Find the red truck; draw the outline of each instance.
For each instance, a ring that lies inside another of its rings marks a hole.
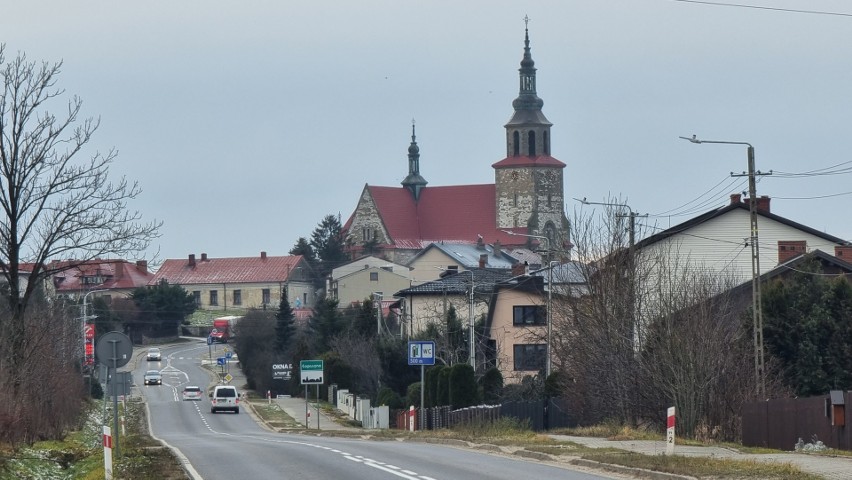
[[[212,341],[218,343],[227,343],[230,338],[234,336],[234,327],[242,317],[240,316],[225,316],[223,317],[215,318],[213,321],[213,328],[210,334]]]

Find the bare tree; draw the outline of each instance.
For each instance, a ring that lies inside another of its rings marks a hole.
[[[108,168],[117,156],[113,149],[106,154],[95,152],[88,159],[77,161],[100,123],[93,118],[79,119],[83,101],[76,97],[71,99],[63,116],[58,117],[46,110],[46,104],[62,95],[63,91],[55,87],[62,62],[53,64],[30,62],[23,53],[7,63],[0,45],[0,75],[3,81],[3,90],[0,99],[0,215],[0,270],[9,288],[4,291],[9,315],[0,320],[0,328],[11,335],[10,349],[3,352],[14,365],[29,352],[25,312],[37,289],[45,285],[58,270],[73,267],[71,262],[47,263],[51,259],[73,258],[82,262],[106,255],[121,256],[144,249],[157,234],[159,223],[140,224],[140,213],[127,211],[127,202],[141,193],[138,185],[122,179],[112,184],[108,177]]]
[[[0,97],[0,208],[3,214],[0,218],[0,270],[9,286],[5,296],[16,328],[36,288],[55,273],[48,265],[48,260],[73,258],[82,262],[106,255],[122,256],[143,250],[158,235],[159,223],[141,223],[141,213],[127,210],[127,203],[141,192],[139,186],[122,178],[113,184],[108,177],[108,169],[117,156],[115,149],[103,154],[97,151],[78,161],[99,125],[99,119],[80,118],[82,100],[74,96],[61,117],[47,111],[47,103],[65,93],[56,86],[62,63],[30,62],[22,53],[7,63],[5,58],[4,47],[0,45],[0,75],[3,81],[3,91]],[[67,264],[57,268],[70,268]]]

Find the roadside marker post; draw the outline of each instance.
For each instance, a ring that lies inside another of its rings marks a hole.
[[[675,439],[675,417],[676,407],[669,407],[667,411],[667,422],[666,445],[666,455],[674,455]]]
[[[105,476],[105,480],[112,480],[113,476],[112,455],[112,442],[111,428],[108,426],[103,426],[103,436],[104,458]]]

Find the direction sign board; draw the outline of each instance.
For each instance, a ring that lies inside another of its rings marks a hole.
[[[408,341],[408,365],[435,365],[435,341]]]
[[[226,358],[224,357],[217,357],[217,365],[221,366],[225,365],[226,361]]]
[[[300,362],[301,384],[305,385],[310,384],[324,384],[324,364],[323,360],[302,360]]]
[[[284,362],[285,363],[278,363],[272,365],[272,371],[273,379],[290,380],[292,375],[292,364]]]

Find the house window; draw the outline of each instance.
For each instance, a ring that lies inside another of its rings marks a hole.
[[[545,368],[546,352],[546,344],[517,344],[513,346],[514,360],[514,370],[519,371],[539,371]]]
[[[233,304],[236,305],[242,305],[242,299],[241,290],[234,290],[233,293]]]
[[[214,306],[218,306],[218,294],[217,290],[211,290],[209,295],[210,301],[209,300],[209,305]]]
[[[196,306],[199,307],[201,306],[201,291],[193,291],[192,294],[195,301]]]
[[[303,305],[307,306],[308,295],[307,293],[303,293]]]
[[[543,306],[530,305],[532,306],[523,306],[517,305],[513,307],[513,326],[546,325],[546,308]]]
[[[271,289],[262,289],[262,303],[265,304],[269,304],[271,303],[270,290]]]
[[[378,272],[370,272],[370,281],[373,281],[378,282],[379,279]]]

